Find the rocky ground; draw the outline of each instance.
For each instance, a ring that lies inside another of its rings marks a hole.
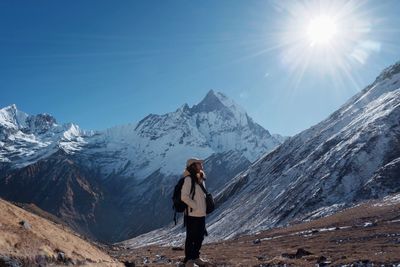
[[[23,266],[52,266],[75,265],[102,266],[124,266],[112,258],[104,251],[99,247],[85,240],[67,227],[61,224],[50,221],[10,203],[0,199],[0,266],[10,266],[14,267]],[[33,210],[38,208],[30,206],[28,208]]]
[[[322,218],[312,221],[295,224],[286,227],[269,230],[256,235],[246,236],[227,241],[203,245],[201,257],[210,261],[215,266],[400,266],[400,199],[391,199],[384,201],[370,201],[327,217]],[[131,249],[124,247],[115,246],[110,248],[110,255],[124,262],[132,264],[126,266],[178,266],[184,255],[183,247],[163,247],[153,246]]]

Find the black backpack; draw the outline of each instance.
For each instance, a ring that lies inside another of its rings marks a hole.
[[[181,213],[185,211],[187,208],[187,204],[182,201],[181,198],[181,192],[184,181],[186,177],[182,177],[175,186],[173,196],[172,196],[174,215],[174,219],[175,225],[177,224],[176,215],[177,213]],[[195,184],[192,177],[191,182],[191,188],[190,192],[192,200],[194,198],[195,190]]]

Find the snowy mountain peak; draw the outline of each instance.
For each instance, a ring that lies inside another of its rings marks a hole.
[[[376,79],[376,82],[385,80],[386,79],[390,79],[395,75],[399,73],[400,73],[400,61],[399,61],[394,64],[384,69],[381,73]]]
[[[0,109],[0,125],[4,127],[9,129],[20,130],[27,133],[36,133],[40,134],[45,132],[58,125],[57,124],[56,119],[52,116],[48,114],[44,113],[35,115],[30,115],[26,113],[19,110],[15,104],[13,104]]]
[[[186,113],[190,112],[190,108],[188,104],[186,103],[183,105],[178,109],[175,111],[178,112]]]
[[[230,120],[232,119],[240,123],[238,124],[244,126],[248,124],[248,117],[246,111],[240,106],[232,100],[223,94],[219,92],[214,92],[214,90],[210,90],[202,101],[198,104],[193,106],[190,110],[192,114],[208,113],[217,112],[221,114],[225,119],[223,120]]]
[[[25,121],[28,116],[28,114],[18,110],[16,105],[12,103],[12,105],[0,109],[0,126],[2,126],[8,128],[17,128],[25,126]]]
[[[11,104],[13,105],[10,105],[6,107],[5,107],[1,110],[7,110],[12,112],[16,112],[17,111],[17,107],[16,104]]]
[[[202,101],[198,104],[193,106],[192,108],[192,112],[197,113],[204,112],[206,113],[211,112],[217,110],[222,110],[227,109],[231,111],[239,111],[243,113],[245,113],[245,112],[242,108],[220,92],[214,92],[214,90],[210,90]]]
[[[196,105],[195,104],[192,108],[192,112],[197,113],[204,112],[206,113],[211,112],[215,110],[219,110],[225,108],[225,107],[219,99],[215,94],[213,90],[210,90],[202,101]]]

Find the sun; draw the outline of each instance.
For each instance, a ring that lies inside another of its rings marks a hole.
[[[338,29],[337,25],[335,21],[332,17],[325,15],[321,15],[314,18],[309,21],[308,26],[306,32],[308,38],[311,46],[318,45],[327,45],[331,43],[337,33]]]

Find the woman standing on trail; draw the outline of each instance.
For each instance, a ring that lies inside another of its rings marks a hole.
[[[181,200],[189,206],[185,212],[186,235],[185,248],[185,267],[206,266],[211,266],[208,262],[200,258],[200,251],[204,237],[207,233],[205,224],[206,210],[206,199],[204,191],[201,187],[205,188],[205,175],[203,169],[203,160],[195,158],[187,159],[186,168],[183,175],[185,178],[182,188],[181,195]]]

